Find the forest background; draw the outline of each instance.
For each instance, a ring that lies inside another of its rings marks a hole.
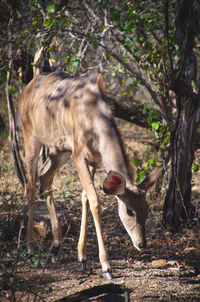
[[[163,182],[157,185],[157,194],[161,192],[163,184],[166,193],[162,195],[162,206],[160,223],[163,229],[168,229],[181,232],[183,228],[199,230],[199,201],[192,189],[192,178],[198,174],[200,160],[198,154],[199,150],[200,94],[199,61],[200,41],[200,8],[199,1],[189,0],[169,1],[165,0],[159,1],[110,1],[106,0],[98,1],[83,0],[40,1],[36,0],[28,1],[19,0],[15,1],[2,0],[0,4],[0,54],[1,58],[0,73],[1,88],[0,97],[1,104],[0,113],[1,140],[4,146],[10,139],[11,145],[12,162],[7,164],[7,168],[13,167],[23,188],[26,180],[22,162],[18,155],[17,110],[17,98],[24,85],[30,81],[34,74],[59,70],[75,75],[85,73],[95,69],[102,73],[107,84],[108,100],[112,105],[114,115],[132,125],[138,125],[141,132],[145,130],[151,138],[148,150],[141,155],[133,154],[132,161],[136,171],[136,181],[141,182],[144,177],[157,166],[163,165]],[[1,168],[1,175],[5,174],[5,166],[2,161]],[[1,192],[2,202],[5,197],[3,188]],[[3,159],[4,147],[1,153]]]

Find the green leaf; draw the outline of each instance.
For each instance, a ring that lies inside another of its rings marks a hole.
[[[156,158],[151,158],[149,161],[152,167],[156,167],[157,166],[156,162]]]
[[[149,124],[151,124],[153,115],[152,111],[151,109],[148,113],[148,115],[147,120]]]
[[[167,136],[163,141],[162,146],[161,144],[161,148],[165,147],[169,142],[170,140],[170,136]]]
[[[110,12],[112,20],[115,21],[120,21],[120,17],[121,13],[120,10],[119,10],[112,8],[111,8]]]
[[[128,10],[128,17],[131,17],[133,13],[137,13],[136,12],[135,8],[130,7]]]
[[[125,96],[124,97],[128,96],[128,92],[126,91],[122,91],[121,94],[121,96]]]
[[[103,6],[107,6],[109,4],[109,0],[102,0],[102,2]]]
[[[133,20],[131,20],[126,24],[125,29],[127,31],[131,31],[133,29],[135,21]]]
[[[143,170],[137,174],[136,181],[137,183],[141,183],[146,176],[146,174],[144,170]]]
[[[192,168],[193,172],[197,172],[199,169],[199,164],[198,163],[194,163],[192,166]]]
[[[132,158],[134,159],[132,160],[135,166],[137,167],[142,166],[142,162],[143,164],[142,160],[139,159],[135,157],[136,158]]]
[[[4,70],[0,70],[0,78],[3,83],[6,83],[7,79],[7,72]]]
[[[45,27],[49,26],[51,24],[51,20],[50,19],[46,19],[43,23],[42,25]]]
[[[55,11],[55,4],[53,4],[48,7],[48,12],[50,13],[54,13]]]
[[[16,91],[14,87],[10,85],[8,88],[9,93],[12,95],[13,95],[17,92]]]
[[[150,103],[149,102],[145,104],[143,110],[144,115],[146,113]]]
[[[93,40],[92,44],[94,49],[96,50],[98,47],[98,42],[95,40]]]
[[[109,60],[109,54],[106,52],[104,52],[104,57],[105,55],[106,60]]]
[[[33,20],[32,23],[32,25],[36,25],[38,22],[37,18],[35,17],[31,20]]]
[[[160,124],[160,122],[153,122],[151,125],[153,130],[156,131],[158,131]]]
[[[102,32],[103,31],[105,27],[104,23],[102,23],[99,28],[100,31]]]
[[[72,63],[72,67],[73,69],[77,69],[79,65],[80,61],[81,60],[77,60]]]

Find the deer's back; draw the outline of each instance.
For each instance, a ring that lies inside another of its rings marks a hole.
[[[51,148],[55,148],[59,150],[71,150],[77,152],[90,143],[92,149],[96,149],[98,144],[100,130],[107,132],[110,126],[112,118],[111,110],[104,100],[101,76],[95,72],[78,77],[72,77],[63,72],[57,72],[46,75],[40,75],[34,78],[24,89],[19,99],[19,109],[24,135],[36,137],[42,143]]]

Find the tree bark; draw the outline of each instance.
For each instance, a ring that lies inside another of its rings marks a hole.
[[[174,129],[171,134],[171,169],[169,185],[165,200],[163,211],[163,224],[169,227],[174,231],[178,231],[181,226],[181,223],[186,222],[192,217],[193,211],[192,212],[193,207],[191,203],[191,190],[192,164],[194,159],[196,127],[196,119],[200,104],[200,95],[195,93],[191,84],[192,79],[194,79],[195,69],[194,58],[195,58],[193,50],[195,36],[197,32],[195,26],[195,21],[197,18],[197,8],[192,0],[183,0],[177,15],[176,23],[177,39],[179,46],[179,58],[178,69],[175,74],[173,74],[170,83],[170,89],[176,93],[177,99],[177,120]]]
[[[5,128],[5,123],[1,115],[0,116],[0,130],[4,130]]]
[[[144,128],[151,129],[151,125],[148,122],[148,116],[150,113],[151,109],[146,109],[144,112],[144,105],[141,103],[132,99],[122,98],[118,99],[113,97],[109,95],[108,98],[109,103],[110,103],[113,110],[113,115],[118,118],[122,119],[137,125]],[[162,121],[162,119],[161,115],[158,110],[154,112],[151,122],[156,121]]]
[[[193,211],[192,212],[193,207],[191,203],[191,187],[192,169],[192,165],[194,158],[195,145],[194,141],[196,133],[196,126],[195,122],[197,113],[199,108],[200,100],[193,92],[186,96],[182,95],[181,100],[183,107],[181,112],[180,117],[174,130],[171,136],[171,156],[172,160],[171,167],[171,172],[169,186],[165,200],[163,212],[163,223],[166,227],[167,224],[173,231],[178,231],[183,221],[188,221],[192,217]]]

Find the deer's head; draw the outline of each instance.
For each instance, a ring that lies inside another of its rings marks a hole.
[[[154,185],[156,180],[160,174],[162,168],[159,168],[147,177],[144,179],[142,183],[138,185],[126,184],[124,177],[117,172],[113,171],[110,171],[104,181],[103,188],[104,192],[109,195],[116,195],[118,202],[118,212],[121,220],[125,228],[132,240],[133,244],[136,249],[140,250],[145,249],[146,245],[145,224],[148,212],[148,204],[145,197],[146,191]]]

